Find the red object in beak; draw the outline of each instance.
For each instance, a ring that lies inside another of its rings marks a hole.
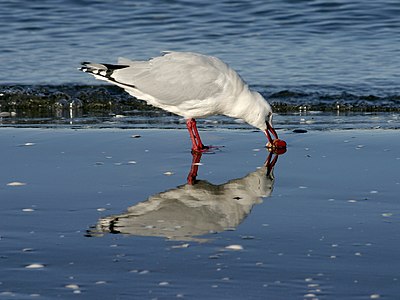
[[[265,133],[269,141],[268,145],[267,143],[267,149],[268,147],[270,152],[271,151],[277,154],[282,154],[286,152],[286,149],[287,145],[285,141],[279,139],[277,134],[274,128],[267,122],[266,124],[267,126],[267,130],[266,128]],[[275,139],[273,139],[270,133],[271,132]]]
[[[287,145],[285,141],[279,139],[275,139],[273,142],[273,147],[280,149],[288,147],[287,146]]]

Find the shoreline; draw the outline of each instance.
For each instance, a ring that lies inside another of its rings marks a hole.
[[[51,116],[67,112],[72,109],[85,114],[95,112],[99,114],[111,111],[117,114],[123,111],[137,111],[158,114],[168,114],[159,109],[146,104],[146,102],[132,97],[122,89],[116,86],[101,84],[58,84],[54,85],[28,84],[0,84],[0,114],[15,113],[36,116],[45,114]],[[300,111],[310,111],[339,112],[343,113],[350,112],[358,113],[367,112],[391,112],[395,113],[400,111],[399,99],[400,97],[397,90],[386,91],[381,89],[366,91],[362,88],[358,91],[355,87],[315,86],[268,86],[251,86],[256,90],[260,92],[271,105],[274,111],[278,113],[292,113]]]

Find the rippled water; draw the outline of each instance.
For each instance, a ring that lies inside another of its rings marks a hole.
[[[118,56],[140,59],[145,59],[157,55],[163,50],[195,51],[219,57],[230,64],[254,88],[269,96],[274,95],[273,101],[297,106],[328,103],[328,107],[335,107],[337,102],[349,106],[369,104],[367,106],[400,109],[400,1],[386,0],[377,2],[360,0],[316,1],[289,0],[283,1],[184,1],[87,1],[83,0],[67,1],[55,0],[33,1],[20,1],[4,0],[1,5],[0,16],[0,59],[2,67],[0,82],[2,95],[10,84],[35,91],[42,85],[100,84],[95,79],[76,70],[80,61],[114,62]]]
[[[75,68],[81,60],[114,61],[116,57],[147,58],[167,49],[176,50],[195,51],[218,56],[232,65],[252,84],[264,85],[345,84],[372,85],[376,87],[397,88],[399,80],[400,58],[400,2],[391,0],[377,1],[350,0],[328,1],[303,1],[299,0],[273,1],[182,1],[77,1],[46,0],[42,1],[20,1],[4,0],[0,12],[2,77],[0,82],[15,83],[39,83],[92,82],[90,78],[76,72]]]

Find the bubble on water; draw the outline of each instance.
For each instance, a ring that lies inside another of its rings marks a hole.
[[[24,212],[31,212],[36,211],[32,208],[25,208],[21,210]]]
[[[178,245],[174,245],[170,248],[175,248],[173,249],[180,248],[188,248],[190,245],[187,243],[185,244]]]
[[[166,286],[170,285],[170,283],[166,281],[162,281],[164,282],[160,282],[159,285],[160,286]]]
[[[230,278],[229,277],[225,277],[220,279],[223,281],[230,281]]]
[[[382,216],[385,217],[389,217],[393,216],[393,213],[392,213],[386,212],[388,213],[382,213]]]
[[[37,263],[35,263],[25,266],[26,269],[40,269],[45,267],[45,265]]]
[[[27,142],[23,144],[18,145],[21,147],[28,147],[36,145],[35,143],[31,142]]]
[[[225,247],[225,249],[237,251],[243,250],[243,246],[242,245],[234,244],[235,245],[230,245]]]
[[[15,293],[14,293],[10,291],[3,291],[5,292],[1,292],[0,295],[0,296],[11,297],[15,297]]]
[[[28,184],[23,182],[14,181],[14,182],[7,183],[7,186],[16,186],[14,187],[19,186],[24,186]]]
[[[316,296],[316,294],[310,293],[309,294],[305,294],[304,297],[305,298],[315,298]]]
[[[65,288],[74,290],[78,290],[80,289],[79,285],[75,284],[69,284],[65,285]]]

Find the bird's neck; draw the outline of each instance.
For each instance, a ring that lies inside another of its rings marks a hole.
[[[241,119],[253,126],[262,129],[259,125],[266,122],[261,120],[264,112],[266,108],[266,102],[264,98],[257,92],[251,91],[246,87],[242,91],[236,98],[227,111],[228,111],[227,115],[230,117]]]

